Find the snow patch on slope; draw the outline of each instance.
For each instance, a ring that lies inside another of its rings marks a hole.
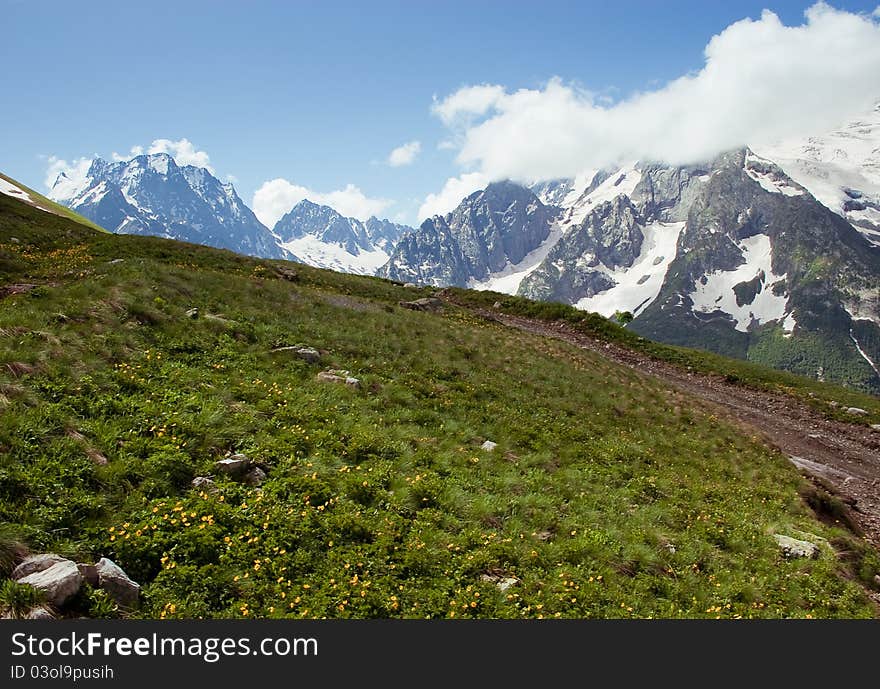
[[[790,184],[789,180],[772,172],[773,163],[750,152],[746,156],[744,167],[746,174],[752,179],[758,182],[763,189],[772,193],[780,193],[787,196],[798,196],[803,194],[802,190]]]
[[[579,223],[593,210],[599,205],[620,195],[631,196],[642,177],[642,173],[636,168],[636,163],[632,163],[616,171],[612,174],[588,194],[581,193],[575,197],[576,191],[588,188],[596,173],[592,173],[589,182],[585,182],[588,172],[580,180],[581,186],[576,185],[564,200],[563,206],[569,208],[563,217],[563,223],[570,228]]]
[[[2,178],[0,178],[0,193],[31,203],[33,202],[29,194],[17,186],[9,182]]]
[[[344,247],[339,245],[322,241],[313,235],[305,235],[280,244],[281,247],[297,257],[300,261],[312,266],[361,275],[375,275],[378,269],[388,261],[389,255],[380,249],[369,251],[361,250],[357,256],[346,251]]]
[[[767,235],[759,234],[743,240],[738,244],[745,262],[734,270],[726,271],[715,271],[704,278],[706,283],[698,282],[694,291],[689,296],[693,303],[694,312],[711,313],[720,311],[730,315],[734,319],[736,331],[747,332],[753,324],[758,325],[786,317],[787,299],[784,295],[776,296],[773,291],[773,285],[787,276],[774,274],[772,270],[772,249],[770,239]],[[750,281],[762,275],[761,286],[752,303],[739,306],[733,288],[740,283]]]
[[[501,271],[491,274],[489,278],[483,281],[469,280],[468,288],[481,291],[489,290],[509,294],[516,294],[523,279],[535,270],[544,260],[562,236],[564,232],[562,226],[554,223],[549,234],[542,244],[527,255],[518,264],[509,264]]]
[[[880,375],[880,370],[877,365],[867,354],[861,347],[852,330],[850,330],[849,334],[850,338],[853,342],[858,352],[864,359],[872,368],[879,377]]]
[[[579,300],[575,305],[575,308],[596,312],[609,318],[617,311],[630,311],[636,316],[655,300],[663,284],[669,265],[676,257],[678,239],[685,222],[669,223],[655,222],[644,227],[642,231],[644,237],[639,255],[631,267],[623,267],[613,270],[605,268],[605,272],[616,282],[615,286],[596,295]]]
[[[775,162],[787,175],[807,189],[818,201],[836,213],[846,218],[872,243],[880,245],[880,232],[863,226],[866,222],[876,226],[880,231],[880,213],[872,209],[845,208],[855,197],[880,203],[880,103],[872,111],[825,135],[801,139],[793,139],[766,145],[752,146],[756,153]]]

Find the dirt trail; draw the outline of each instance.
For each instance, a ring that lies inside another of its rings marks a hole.
[[[660,379],[671,387],[709,404],[721,415],[752,433],[762,436],[772,445],[788,456],[803,473],[818,479],[851,506],[854,519],[874,546],[880,548],[880,433],[865,426],[830,420],[800,401],[788,395],[752,389],[729,383],[721,376],[692,372],[617,345],[602,341],[580,332],[563,323],[554,323],[507,315],[492,311],[480,311],[481,316],[520,330],[566,341],[647,375]]]

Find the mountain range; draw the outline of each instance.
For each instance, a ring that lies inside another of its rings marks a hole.
[[[331,208],[304,200],[289,211],[271,230],[262,224],[237,194],[232,183],[219,181],[208,169],[189,165],[180,167],[167,153],[137,155],[129,161],[111,162],[95,157],[83,179],[73,180],[63,173],[57,178],[49,194],[51,199],[73,210],[111,232],[125,234],[153,235],[228,249],[238,253],[265,258],[292,259],[312,265],[354,273],[372,274],[387,261],[390,249],[399,236],[409,228],[384,220],[369,218],[366,222],[344,217]]]
[[[498,181],[464,199],[451,213],[427,219],[416,229],[374,218],[363,222],[303,199],[270,229],[262,225],[229,183],[222,183],[206,169],[179,165],[167,154],[142,155],[119,163],[95,159],[83,181],[60,175],[48,196],[112,232],[164,236],[268,258],[286,258],[325,268],[433,286],[461,286],[565,303],[608,316],[628,312],[635,318],[628,327],[647,337],[674,344],[693,346],[880,393],[880,105],[824,136],[735,150],[698,164],[674,166],[636,160],[610,169],[586,171],[574,178],[526,183]]]
[[[576,178],[522,185],[497,183],[466,198],[454,212],[426,220],[416,232],[406,235],[379,274],[396,280],[484,289],[569,304],[608,316],[627,311],[635,318],[629,327],[648,337],[672,344],[693,346],[880,393],[880,127],[880,106],[827,135],[764,149],[731,151],[703,164],[675,166],[633,162],[611,170],[590,171]],[[516,222],[517,209],[527,209]],[[510,243],[511,234],[522,242]]]

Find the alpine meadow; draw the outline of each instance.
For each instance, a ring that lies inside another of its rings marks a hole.
[[[53,59],[64,54],[72,74],[91,70],[81,45],[115,36],[130,37],[96,84],[72,75],[49,98],[17,71],[7,78],[22,102],[0,108],[0,617],[13,620],[380,619],[877,619],[880,606],[880,10],[858,3],[753,2],[708,8],[697,3],[560,3],[549,8],[476,4],[335,3],[337,14],[310,2],[214,6],[208,27],[200,3],[156,3],[163,46],[144,7],[42,8],[10,0],[0,11],[14,29],[0,56],[15,65],[41,26],[54,49],[36,56],[28,75],[55,73]],[[67,102],[64,118],[46,115]]]

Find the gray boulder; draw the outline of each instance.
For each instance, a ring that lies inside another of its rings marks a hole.
[[[18,581],[31,574],[43,571],[60,562],[66,561],[66,559],[56,554],[48,553],[43,554],[32,555],[24,559],[12,572],[11,577],[13,580]]]
[[[246,485],[254,487],[260,486],[265,481],[267,477],[266,473],[260,467],[254,467],[244,476],[243,481]]]
[[[230,457],[217,461],[214,466],[217,471],[228,475],[234,478],[241,478],[248,470],[252,461],[246,455],[242,454],[235,454]]]
[[[202,491],[211,494],[217,493],[218,490],[214,481],[207,477],[199,476],[192,479],[191,485],[195,490]]]
[[[99,586],[107,592],[120,606],[130,608],[134,607],[138,604],[140,585],[130,579],[122,569],[112,561],[107,558],[102,558],[94,565],[98,573]]]
[[[790,559],[797,558],[818,559],[820,552],[819,546],[809,541],[799,540],[785,535],[775,534],[774,539],[782,551],[783,557]]]
[[[62,607],[67,601],[78,593],[83,583],[83,578],[76,564],[69,560],[62,560],[43,570],[32,573],[20,579],[18,583],[27,584],[43,592],[48,603],[57,608]]]

